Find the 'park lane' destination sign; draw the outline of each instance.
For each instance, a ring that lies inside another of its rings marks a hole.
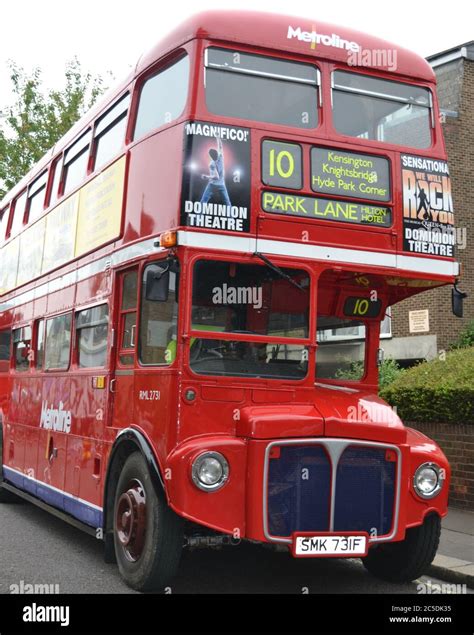
[[[342,151],[330,148],[313,147],[311,151],[311,188],[316,192],[385,202],[389,201],[391,196],[390,189],[389,161],[383,157]]]
[[[296,195],[277,192],[263,191],[262,196],[262,210],[268,212],[313,220],[317,219],[380,227],[389,227],[391,223],[391,210],[385,207],[362,204],[354,202]]]

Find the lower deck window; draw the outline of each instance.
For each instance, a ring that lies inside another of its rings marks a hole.
[[[104,304],[100,306],[88,309],[78,312],[76,319],[76,324],[78,351],[78,365],[82,368],[87,368],[91,367],[96,368],[105,366],[107,357],[108,319],[108,306]]]
[[[24,328],[17,329],[13,331],[13,353],[15,370],[22,372],[28,371],[29,367],[29,356],[31,348],[31,327],[22,327]]]

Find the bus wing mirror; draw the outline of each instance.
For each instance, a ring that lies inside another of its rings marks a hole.
[[[461,292],[457,287],[455,283],[452,289],[452,311],[455,316],[461,318],[463,317],[463,300],[467,297],[467,293]]]
[[[147,301],[158,302],[165,302],[168,300],[170,279],[170,266],[168,262],[162,264],[152,265],[147,269],[145,281],[145,296]]]

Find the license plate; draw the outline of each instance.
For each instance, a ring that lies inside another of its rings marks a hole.
[[[316,534],[312,533],[296,534],[293,535],[293,555],[296,557],[359,557],[367,555],[368,547],[368,535],[365,533],[346,533],[342,532],[337,534],[322,533]]]

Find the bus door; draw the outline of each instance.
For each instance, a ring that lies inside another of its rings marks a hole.
[[[178,303],[178,274],[173,271],[177,266],[174,260],[159,260],[147,264],[142,270],[138,334],[138,361],[135,382],[135,413],[140,425],[150,438],[156,439],[157,445],[163,444],[163,452],[168,439],[168,434],[172,434],[176,427],[172,419],[176,417],[176,408],[178,389],[178,372],[176,368]],[[160,280],[164,283],[160,288],[155,285]]]
[[[134,412],[134,387],[135,371],[137,315],[138,297],[138,267],[117,273],[116,287],[117,291],[117,309],[115,313],[118,318],[116,323],[115,370],[111,375],[110,386],[110,391],[113,397],[109,421],[111,426],[121,428],[127,427],[133,422]]]

